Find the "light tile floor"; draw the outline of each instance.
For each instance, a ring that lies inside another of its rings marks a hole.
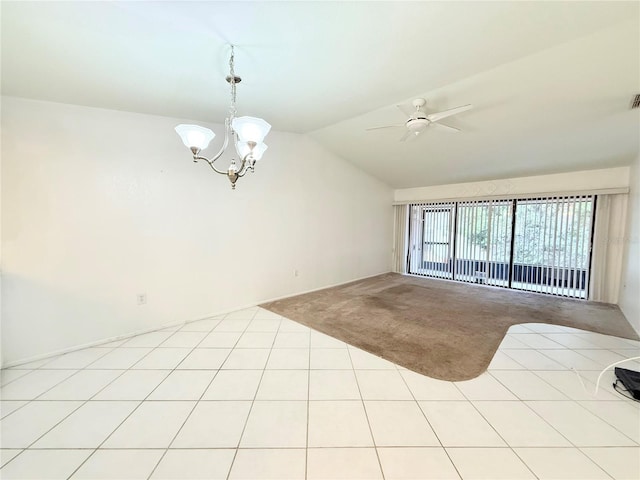
[[[486,373],[473,380],[454,383],[427,378],[256,306],[224,316],[191,323],[3,370],[1,375],[0,406],[1,478],[84,479],[377,479],[640,479],[640,404],[622,398],[610,388],[614,377],[610,370],[605,374],[597,396],[593,395],[598,371],[614,361],[640,355],[640,342],[550,325],[530,323],[511,327]]]

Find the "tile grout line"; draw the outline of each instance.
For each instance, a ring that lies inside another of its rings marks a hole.
[[[549,337],[548,335],[569,335],[574,336],[577,334],[573,333],[566,333],[558,332],[552,333],[549,332],[545,333],[541,333],[542,336],[558,343],[564,347],[565,348],[574,348],[561,343],[554,339]],[[589,344],[590,344],[592,349],[597,349],[598,347],[594,344],[591,343],[586,340],[582,339],[579,339]]]
[[[530,406],[527,402],[532,402],[528,401],[521,400],[510,390],[508,391],[516,397],[516,402],[525,406],[546,424],[557,433],[562,437],[574,448],[578,448],[576,445],[556,428],[552,425]],[[470,401],[478,411],[481,416],[491,425],[491,423],[475,406],[475,402],[492,401],[496,402],[496,400],[474,400],[470,400]],[[567,399],[569,400],[556,400],[556,402],[560,402],[567,403],[571,402],[577,404],[576,400]],[[509,443],[505,441],[505,442],[513,451],[513,447]],[[528,448],[530,447],[524,446],[518,446],[517,448]],[[541,448],[558,448],[553,446],[543,447]],[[498,402],[503,400],[497,400]]]
[[[507,448],[524,464],[527,469],[535,478],[539,478],[532,470],[530,466],[520,458],[517,454],[514,449],[498,430],[495,427],[482,413],[477,407],[473,401],[466,395],[462,389],[458,387],[457,382],[452,382],[454,385],[462,395],[476,411],[491,428],[496,434],[504,443],[507,447],[497,447],[500,448]],[[508,391],[513,394],[510,390]],[[517,398],[519,397],[513,395]]]
[[[576,400],[570,400],[561,402],[568,403],[570,402],[575,404],[582,410],[602,421],[608,426],[625,437],[630,440],[634,443],[637,448],[638,442],[631,438],[623,432],[618,429],[618,428],[596,414],[590,411]],[[543,420],[549,424],[559,433],[564,436],[561,432],[560,432],[529,405],[527,403],[540,402],[546,402],[543,400],[528,400],[522,402],[535,413]],[[598,446],[580,446],[576,444],[567,438],[568,441],[572,444],[574,448],[598,448]]]
[[[72,400],[38,400],[38,398],[67,380],[73,377],[82,371],[91,370],[88,367],[113,351],[120,347],[116,346],[107,350],[107,352],[86,365],[86,366],[79,369],[73,374],[65,378],[40,394],[36,398],[26,401],[25,405],[24,405],[10,413],[8,416],[23,408],[28,404],[34,402],[83,402],[77,408],[73,410],[32,442],[28,446],[23,449],[21,453],[12,458],[7,464],[9,463],[22,454],[25,450],[31,450],[33,445],[63,422],[95,397],[99,393],[110,385],[123,375],[128,370],[122,370],[122,373],[114,378],[95,393],[88,399]],[[54,360],[57,357],[53,356],[47,364]],[[60,355],[61,358],[69,353]],[[121,370],[119,369],[104,369],[107,370]],[[48,369],[51,370],[59,370],[57,369]],[[152,349],[147,355],[153,351]],[[6,464],[1,467],[4,468]],[[43,364],[38,370],[43,366]],[[87,347],[91,348],[95,347]]]
[[[305,466],[304,479],[307,480],[308,476],[309,447],[309,435],[310,413],[310,388],[311,366],[311,346],[312,330],[313,329],[309,328],[308,356],[307,373],[307,397],[306,402],[307,406],[306,431],[305,454]]]
[[[6,400],[9,401],[25,401],[25,404],[7,415],[7,417],[25,406],[29,403],[34,401],[38,401],[38,398],[75,376],[82,371],[90,370],[88,367],[110,353],[118,347],[115,347],[108,350],[102,355],[89,362],[83,367],[74,367],[51,369],[44,369],[45,363],[36,369],[32,370],[30,373],[17,378],[10,382],[2,386],[2,388],[9,384],[26,377],[37,371],[45,371],[49,370],[54,371],[64,371],[75,370],[75,372],[66,377],[62,378],[58,383],[56,383],[33,398],[26,399]],[[57,358],[52,356],[46,364],[50,363]],[[82,351],[81,349],[76,351],[61,355],[60,358],[71,353]],[[45,401],[66,401],[62,400],[50,399]],[[66,400],[69,401],[83,401],[81,400]],[[117,369],[108,369],[111,370],[119,370]]]
[[[445,453],[451,464],[454,468],[460,479],[463,478],[458,468],[451,458],[449,454],[436,431],[433,427],[426,414],[420,405],[412,390],[409,386],[406,380],[401,371],[398,368],[397,370],[403,382],[409,391],[414,401],[434,434],[440,445],[440,447]]]
[[[39,397],[66,381],[75,376],[82,371],[91,371],[89,367],[99,360],[121,347],[121,345],[111,348],[105,348],[106,352],[75,372],[43,392],[39,394],[36,398],[29,400],[23,405],[9,414],[8,416],[23,408],[30,403],[38,401],[45,402],[81,402],[81,404],[58,422],[33,441],[18,454],[1,467],[3,468],[16,458],[23,454],[26,450],[30,450],[33,445],[93,399],[99,393],[110,385],[132,368],[122,369],[103,369],[106,370],[122,370],[122,373],[109,382],[87,399],[73,400],[38,400]],[[43,369],[44,366],[54,361],[57,356],[52,356],[49,361],[37,368],[37,370],[66,370],[64,369]],[[65,353],[59,356],[60,358],[73,353],[97,347],[87,347],[86,349],[76,350],[73,352]],[[152,348],[149,352],[140,359],[141,360],[151,353],[156,348]],[[86,462],[93,453],[83,461]],[[174,332],[166,338],[172,337]],[[137,407],[131,413],[138,409]]]
[[[26,377],[39,369],[35,368],[33,369],[4,369],[0,370],[0,372],[7,371],[23,371],[27,372],[5,383],[0,385],[0,390],[4,388],[17,380],[22,379]]]
[[[572,348],[565,347],[564,349],[552,349],[555,350],[560,350],[564,351],[569,350],[574,354],[584,359],[596,364],[598,363],[582,354],[576,351]],[[541,354],[548,358],[557,363],[566,369],[572,370],[570,369],[574,367],[572,367],[565,365],[562,363],[545,354],[545,349],[539,349],[535,349]],[[600,371],[606,367],[600,366],[600,370],[593,370],[596,371]],[[551,349],[546,349],[547,350],[553,350]]]
[[[72,400],[47,400],[45,401],[58,402],[80,402],[80,404],[43,433],[25,447],[21,449],[22,451],[12,458],[5,464],[3,464],[1,468],[3,468],[20,456],[26,451],[30,449],[33,445],[63,422],[86,404],[100,391],[124,374],[124,372],[117,376],[110,382],[88,399]],[[82,368],[76,369],[76,372],[63,379],[35,397],[35,398],[27,400],[25,404],[13,411],[5,417],[3,419],[26,407],[28,405],[39,400],[37,399],[59,385],[75,376],[82,371],[88,370],[88,367],[116,349],[117,347],[114,348],[108,349],[104,354],[90,362]],[[45,365],[54,361],[56,357],[54,356],[47,362],[39,367],[38,370]],[[64,353],[60,358],[64,357]]]
[[[510,392],[513,395],[520,401],[524,402],[526,400],[522,398],[515,392],[505,383],[492,373],[491,371],[487,370],[486,373],[488,374],[497,382],[504,388]],[[526,370],[531,373],[536,377],[543,381],[544,383],[564,397],[566,399],[561,399],[547,400],[550,401],[566,401],[571,399],[561,391],[554,386],[547,382],[542,378],[536,375],[530,370]]]
[[[271,353],[282,324],[282,316],[280,322],[276,331],[268,354],[263,366],[259,381],[258,381],[255,392],[245,419],[243,427],[238,438],[238,442],[235,448],[234,454],[232,458],[226,478],[228,480],[229,479],[234,466],[247,425],[261,385]],[[259,306],[258,309],[254,315],[255,316],[259,310]]]
[[[624,432],[597,413],[590,410],[583,405],[582,406],[582,402],[591,401],[589,400],[576,400],[576,402],[585,410],[592,415],[593,415],[620,433],[628,438],[634,443],[637,448],[640,444],[639,442],[632,438]],[[580,448],[593,448],[589,446],[585,446],[583,447],[577,447]],[[605,400],[601,402],[608,402],[608,400]],[[616,402],[615,400],[611,400],[611,402]],[[599,448],[598,446],[594,448]]]
[[[140,400],[138,404],[105,438],[84,461],[79,464],[75,469],[67,478],[68,479],[72,478],[75,474],[101,447],[113,434],[116,431],[134,414],[147,399],[168,377],[183,360],[188,357],[195,348],[194,346],[190,352],[186,354],[184,358],[177,363],[174,369],[160,369],[163,370],[170,370],[168,374],[148,393],[144,399]],[[171,334],[146,354],[123,371],[119,378],[127,372],[133,370],[133,367],[149,356],[152,352],[158,349],[160,345],[181,330],[178,329],[171,332]],[[123,346],[128,342],[126,342],[114,348],[128,348]],[[112,382],[94,395],[94,397],[111,384]],[[219,323],[219,320],[216,324],[216,327]],[[143,348],[150,348],[148,347],[140,347]]]
[[[497,377],[491,375],[493,378],[506,388],[520,401],[525,404],[528,402],[542,401],[547,402],[573,402],[580,406],[585,411],[601,420],[609,426],[638,445],[638,442],[604,418],[581,405],[579,400],[574,399],[568,396],[547,381],[541,376],[536,374],[535,371],[527,369],[530,372],[545,383],[566,397],[566,400],[562,399],[556,400],[532,399],[522,399]],[[571,348],[566,347],[562,350],[568,350],[589,360],[588,358]],[[572,367],[565,367],[565,370],[559,370],[562,371],[574,371],[578,372],[579,371]],[[576,445],[563,435],[575,448],[580,448]],[[547,423],[555,430],[562,435],[555,427],[548,422]],[[598,400],[595,398],[591,401],[607,401],[605,400]],[[528,404],[527,406],[537,414]],[[596,349],[599,351],[606,350],[604,349]],[[534,349],[540,353],[540,349]],[[538,414],[543,420],[546,420]],[[487,370],[490,375],[492,373]],[[590,383],[587,379],[583,379]],[[582,400],[586,402],[590,400]],[[617,400],[609,400],[612,401],[619,401]]]
[[[497,377],[491,374],[491,372],[487,371],[495,380],[510,392],[523,403],[526,404],[526,400],[522,399],[511,389],[505,384]],[[564,394],[564,393],[557,389],[552,385],[545,381],[545,379],[534,374],[536,373],[530,372],[532,373],[537,377],[539,378],[553,389],[568,398],[566,399],[568,400],[557,400],[560,401],[575,401],[577,404],[577,401],[571,399]],[[531,472],[535,474],[524,458],[521,457],[516,450],[516,448],[511,448],[511,445],[510,447],[513,452],[527,467]],[[548,422],[547,422],[554,430],[565,438],[571,444],[574,449],[579,448],[565,436],[552,425]],[[612,477],[607,473],[609,472],[604,472],[607,476]],[[542,419],[542,420],[546,421],[546,420],[539,415]],[[516,447],[519,448],[527,448],[525,447]],[[586,458],[590,458],[589,457],[585,455]],[[527,407],[531,408],[528,404]],[[596,466],[595,462],[592,461]],[[539,401],[543,401],[545,400],[541,400]],[[507,445],[509,445],[508,442]],[[600,468],[599,465],[598,468]]]
[[[528,400],[522,399],[505,384],[496,377],[492,375],[493,378],[506,388],[517,398],[519,402],[523,403],[539,417],[554,429],[558,433],[564,437],[574,448],[580,448],[572,442],[545,419],[529,406],[527,402],[543,401],[546,402],[573,402],[579,405],[584,410],[598,418],[617,431],[638,445],[638,443],[605,419],[602,418],[598,415],[590,411],[580,404],[579,401],[568,396],[547,381],[541,376],[536,374],[537,371],[549,371],[568,372],[572,371],[570,367],[565,367],[563,364],[564,370],[536,370],[526,369],[547,384],[568,398],[565,400]],[[579,352],[575,352],[574,348],[565,347],[561,350],[568,350],[579,355]],[[541,349],[533,349],[542,354]],[[598,400],[594,399],[593,401],[608,401],[606,400]],[[607,350],[603,348],[601,349],[593,349],[595,350]],[[590,383],[588,379],[583,379]],[[545,357],[553,359],[545,355]],[[609,400],[612,401],[619,401],[617,400]],[[585,358],[589,359],[581,355]]]
[[[347,351],[351,364],[354,377],[356,381],[356,385],[360,396],[360,401],[365,414],[365,416],[371,437],[373,445],[374,452],[375,452],[381,474],[382,479],[385,480],[385,475],[375,439],[369,418],[369,414],[368,414],[360,386],[350,349],[347,346]]]
[[[222,366],[232,352],[234,348],[231,348],[224,361],[220,364],[220,368],[216,369],[215,373],[202,392],[199,398],[195,401],[193,406],[178,429],[151,471],[146,479],[150,479],[166,455],[175,440],[195,410],[220,371]],[[164,379],[151,391],[149,395],[152,395],[169,376],[178,369],[178,368],[198,347],[218,326],[224,319],[224,318],[217,322],[207,334],[201,338],[188,354],[179,362],[176,365]],[[249,322],[236,342],[236,345],[244,333],[250,322]],[[193,370],[207,371],[210,369],[194,369]],[[192,400],[175,400],[178,401],[194,401]],[[187,370],[181,371],[191,371],[191,369]]]
[[[603,449],[623,449],[637,451],[638,447],[633,445],[621,446],[589,446],[575,447],[571,445],[565,446],[539,446],[517,446],[513,448],[537,450],[552,449],[564,450]],[[94,447],[41,447],[28,450],[32,451],[58,451],[95,450]],[[107,451],[136,450],[144,450],[163,451],[168,449],[164,447],[105,447],[100,450]],[[256,447],[243,447],[239,449],[243,450],[304,450],[304,447],[260,446]],[[226,446],[224,447],[179,447],[171,448],[172,451],[189,450],[231,450],[235,448]],[[489,446],[445,446],[444,449],[497,449],[508,449],[508,446]],[[371,446],[315,446],[309,448],[313,450],[320,449],[369,449],[374,448]],[[439,449],[440,447],[436,445],[419,446],[397,445],[379,446],[379,448],[390,449],[420,448],[429,449]],[[358,400],[346,400],[343,402],[358,402]],[[18,448],[9,448],[8,450],[21,450]],[[464,400],[458,400],[454,402],[464,403]]]
[[[577,450],[588,459],[609,477],[614,480],[618,480],[618,478],[612,474],[601,465],[584,450],[590,448],[599,449],[607,448],[626,449],[631,449],[638,450],[638,447],[578,447]]]
[[[612,480],[617,480],[602,468],[595,462],[592,460],[578,448],[574,447],[575,448],[571,448],[571,450],[576,450],[578,451],[588,460]],[[524,458],[521,457],[515,449],[514,448],[514,453],[523,463],[529,467],[527,463]],[[519,448],[528,448],[526,447],[516,447]],[[569,448],[571,447],[566,447]],[[536,477],[539,478],[541,477]]]

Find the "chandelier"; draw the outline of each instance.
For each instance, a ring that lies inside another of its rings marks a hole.
[[[236,117],[236,85],[241,82],[241,78],[235,75],[234,66],[234,48],[232,44],[229,63],[230,72],[226,79],[231,87],[231,104],[229,110],[229,117],[225,119],[225,136],[223,145],[217,154],[210,158],[200,155],[201,151],[207,148],[215,134],[212,130],[196,125],[181,124],[175,127],[183,142],[193,153],[193,162],[204,161],[217,173],[226,175],[234,190],[237,180],[242,177],[249,171],[254,172],[255,165],[261,158],[267,148],[264,139],[272,126],[263,119],[248,116]],[[228,147],[230,136],[241,165],[236,165],[236,161],[233,157],[226,171],[217,168],[215,163],[222,155]]]

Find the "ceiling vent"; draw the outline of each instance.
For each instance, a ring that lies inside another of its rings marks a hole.
[[[632,99],[631,105],[631,109],[633,109],[640,108],[640,94],[636,94]]]

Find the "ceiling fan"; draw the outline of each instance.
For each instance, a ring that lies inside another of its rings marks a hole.
[[[431,113],[426,113],[423,109],[427,101],[423,98],[416,98],[412,103],[415,110],[411,111],[404,106],[397,106],[404,114],[409,116],[405,123],[401,124],[369,128],[366,130],[373,130],[391,128],[398,128],[402,127],[406,128],[406,132],[400,139],[401,143],[412,137],[416,137],[422,133],[427,127],[434,125],[441,129],[454,133],[461,130],[438,122],[445,118],[468,110],[472,108],[471,104],[461,106],[439,112]]]

